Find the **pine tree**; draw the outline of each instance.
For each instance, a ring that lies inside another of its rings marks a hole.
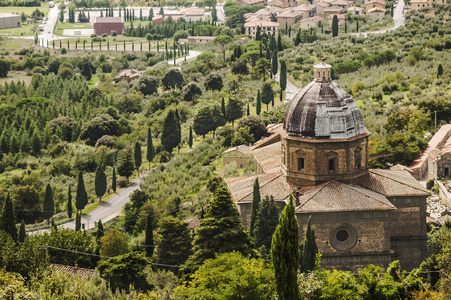
[[[161,135],[161,143],[167,152],[171,153],[174,147],[175,148],[179,143],[179,126],[178,119],[174,110],[170,110],[164,121],[163,126],[163,131]]]
[[[181,271],[185,274],[193,273],[207,259],[214,258],[217,254],[235,251],[242,253],[244,255],[248,255],[253,252],[250,246],[250,238],[248,233],[244,231],[239,214],[236,208],[233,204],[229,191],[224,186],[216,190],[213,200],[209,202],[206,216],[200,220],[200,226],[195,233],[193,240],[193,253],[183,267]]]
[[[256,114],[259,115],[260,115],[261,111],[261,101],[260,90],[258,90],[256,102]]]
[[[103,170],[102,166],[100,166],[96,169],[95,176],[95,192],[96,194],[99,198],[99,202],[101,202],[101,198],[105,193],[107,188],[107,184],[105,172]]]
[[[301,244],[300,249],[300,272],[305,273],[310,271],[314,271],[316,255],[318,254],[318,247],[316,241],[315,234],[315,230],[311,226],[310,221],[311,223],[311,215],[308,220],[304,238]]]
[[[190,149],[191,149],[193,145],[193,137],[192,128],[190,125],[189,134],[188,142]]]
[[[442,64],[439,64],[438,66],[437,73],[437,77],[439,77],[443,75],[443,68]]]
[[[83,210],[86,205],[88,201],[88,197],[84,183],[83,176],[82,172],[80,172],[78,178],[77,190],[76,195],[76,203],[75,203],[77,210]]]
[[[253,188],[253,196],[251,213],[251,217],[249,231],[249,232],[252,238],[253,235],[257,212],[259,208],[259,204],[261,200],[260,192],[260,188],[258,180],[258,176],[255,180]]]
[[[18,241],[22,243],[25,241],[26,237],[26,232],[25,223],[23,219],[22,219],[19,230]]]
[[[274,92],[270,83],[268,82],[264,83],[263,85],[261,98],[261,102],[267,105],[267,110],[269,109],[268,105],[273,102],[274,96]]]
[[[117,188],[116,179],[116,168],[114,167],[113,166],[112,182],[112,188],[115,193]]]
[[[234,121],[242,117],[243,115],[243,103],[238,99],[234,98],[230,98],[227,104],[226,109],[226,116],[227,116],[226,120],[232,122],[232,128],[234,125]]]
[[[254,226],[253,237],[253,243],[255,248],[261,250],[259,251],[266,255],[270,254],[272,236],[278,224],[279,215],[279,211],[274,201],[273,197],[266,196],[259,205]]]
[[[134,169],[135,169],[133,156],[131,147],[129,146],[123,150],[121,154],[121,158],[119,161],[117,168],[118,173],[120,176],[124,176],[127,178],[127,182],[129,182],[129,178],[133,173]]]
[[[278,70],[278,61],[277,52],[273,52],[272,59],[272,69],[271,67],[272,75],[273,75],[277,74]]]
[[[137,142],[135,143],[134,154],[135,166],[139,177],[139,169],[142,163],[142,155],[141,146],[139,142]]]
[[[48,185],[47,183],[46,190],[43,205],[43,218],[48,220],[48,224],[50,224],[50,218],[52,218],[54,214],[54,203],[52,189],[49,183]]]
[[[104,235],[104,229],[102,221],[99,219],[97,226],[96,240],[97,244],[99,244],[101,239]]]
[[[42,146],[41,145],[41,141],[39,136],[35,130],[32,136],[31,147],[31,152],[34,156],[38,156],[40,154]]]
[[[145,249],[147,257],[152,257],[154,251],[154,247],[153,228],[153,218],[151,213],[149,213],[146,218],[145,240]]]
[[[338,36],[338,19],[337,15],[335,15],[333,16],[332,25],[332,37],[334,37]]]
[[[300,254],[299,251],[299,228],[295,215],[295,209],[293,203],[293,198],[291,194],[289,202],[285,207],[279,219],[279,223],[273,235],[271,249],[271,255],[274,267],[277,294],[281,300],[297,300],[299,296],[299,291],[297,282],[297,278]]]
[[[150,127],[148,128],[147,139],[147,148],[146,159],[148,160],[149,164],[149,171],[150,169],[150,164],[153,159],[154,159],[155,155],[155,150],[153,145],[151,131]]]
[[[2,230],[11,236],[11,237],[14,241],[18,241],[18,236],[16,227],[16,223],[14,210],[11,198],[10,197],[9,193],[8,193],[4,203],[2,211],[0,215],[0,230]]]
[[[72,204],[71,188],[70,184],[68,190],[68,195],[67,210],[68,218],[72,218],[73,211]]]

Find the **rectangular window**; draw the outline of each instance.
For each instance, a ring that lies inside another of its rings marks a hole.
[[[304,158],[297,158],[298,167],[298,171],[302,170],[302,168],[303,170],[305,166],[305,162]]]
[[[329,172],[331,172],[335,171],[335,159],[329,159],[329,164],[328,168]]]

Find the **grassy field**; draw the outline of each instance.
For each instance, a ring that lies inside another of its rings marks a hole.
[[[0,37],[0,51],[6,51],[15,50],[23,48],[28,48],[33,46],[34,42],[32,39],[18,39],[4,38]]]
[[[55,34],[58,35],[63,35],[64,29],[93,29],[93,25],[90,23],[70,23],[62,22],[64,23],[58,22],[55,29]]]
[[[41,21],[37,21],[27,25],[27,22],[23,22],[23,26],[16,28],[8,28],[0,29],[0,35],[15,36],[33,36],[41,23]],[[3,13],[11,13],[20,15],[23,11],[27,15],[31,15],[33,11],[37,9],[44,13],[46,17],[48,13],[49,9],[48,3],[42,3],[41,7],[18,7],[14,6],[6,7],[1,7],[0,12]]]

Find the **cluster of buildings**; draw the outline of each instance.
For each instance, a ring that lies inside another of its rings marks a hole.
[[[357,16],[365,16],[375,21],[381,21],[387,13],[385,6],[385,0],[372,0],[365,3],[361,0],[347,1],[349,0],[328,0],[314,1],[312,4],[308,3],[303,3],[299,5],[293,0],[274,0],[269,3],[270,5],[254,13],[249,13],[245,15],[246,21],[245,25],[246,33],[254,36],[258,26],[262,33],[276,33],[279,28],[284,29],[299,23],[301,30],[305,30],[318,27],[319,22],[327,22],[330,26],[334,17],[336,14],[340,26],[344,24],[348,15]],[[242,0],[239,5],[250,5],[257,4],[268,5],[267,0]]]

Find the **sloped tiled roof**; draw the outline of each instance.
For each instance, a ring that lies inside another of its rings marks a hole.
[[[368,173],[360,178],[358,184],[385,196],[424,196],[430,194],[417,180],[406,171],[398,171],[379,169],[370,169]]]
[[[50,267],[52,269],[55,271],[64,272],[62,273],[70,274],[87,275],[92,276],[95,274],[95,270],[91,269],[81,268],[77,266],[73,267],[71,266],[55,264],[51,264]]]
[[[194,217],[192,218],[191,218],[183,220],[183,222],[188,223],[187,227],[191,229],[195,229],[199,228],[200,224],[200,220],[198,218]]]
[[[397,208],[392,204],[382,195],[364,188],[335,181],[330,181],[324,184],[308,190],[305,193],[301,188],[300,192],[302,193],[299,199],[299,204],[296,208],[296,213],[324,212],[345,211],[385,210],[392,210]]]
[[[252,153],[252,151],[250,147],[246,145],[241,145],[234,147],[230,148],[223,152],[224,153],[228,153],[236,151],[238,152],[245,153]]]
[[[264,174],[241,177],[227,178],[224,179],[227,184],[232,195],[233,201],[241,203],[252,202],[253,192],[253,186],[256,178],[258,177],[260,188],[260,194],[262,199],[267,196],[273,196],[276,201],[283,201],[288,199],[289,195],[294,189],[295,187],[288,183],[282,173],[272,173],[270,174]]]
[[[366,13],[377,13],[381,12],[381,13],[383,12],[384,13],[387,11],[383,8],[373,7],[375,8],[373,8],[367,11],[369,12]]]
[[[266,174],[280,172],[281,160],[281,143],[280,141],[273,144],[257,149],[253,151],[255,160],[259,163],[263,170]]]

